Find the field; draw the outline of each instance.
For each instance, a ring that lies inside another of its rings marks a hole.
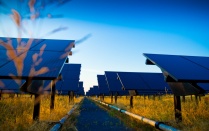
[[[20,95],[17,97],[16,95],[12,97],[6,94],[3,94],[3,97],[0,101],[0,129],[5,131],[16,130],[43,130],[48,127],[55,122],[60,120],[62,117],[66,115],[69,110],[73,107],[73,104],[69,104],[69,100],[68,96],[60,96],[56,95],[55,100],[55,107],[53,111],[50,111],[50,97],[51,96],[47,95],[42,96],[41,101],[40,117],[40,121],[33,121],[32,118],[33,113],[34,95],[31,99],[31,95]],[[79,103],[82,99],[84,97],[79,97],[75,99],[74,104],[75,104]]]
[[[167,96],[162,96],[159,98],[155,98],[155,100],[153,100],[151,96],[149,99],[146,95],[145,99],[143,96],[134,96],[134,107],[131,109],[129,105],[130,97],[122,96],[124,97],[118,97],[117,104],[112,104],[120,108],[124,109],[128,111],[153,120],[163,122],[168,125],[175,127],[175,128],[187,131],[189,130],[192,131],[196,131],[198,130],[203,131],[207,131],[209,128],[209,121],[208,123],[209,117],[209,110],[208,112],[209,106],[209,97],[208,95],[201,97],[201,100],[202,101],[198,100],[198,104],[196,103],[194,95],[192,100],[190,96],[187,96],[185,102],[181,102],[182,110],[182,115],[183,121],[180,123],[176,123],[175,120],[174,115],[174,111],[173,96],[171,95],[165,95]],[[111,104],[111,98],[109,97],[105,97],[105,102]]]
[[[198,100],[198,104],[197,104],[193,95],[192,101],[190,96],[186,97],[186,101],[181,103],[182,105],[182,113],[183,121],[180,123],[175,123],[174,112],[173,95],[167,95],[165,96],[161,96],[160,98],[156,97],[154,101],[152,97],[134,96],[134,107],[131,109],[129,105],[129,101],[130,97],[122,96],[124,97],[118,97],[117,104],[112,104],[116,106],[134,113],[156,121],[160,121],[179,129],[187,131],[187,130],[194,131],[200,130],[201,131],[205,131],[209,129],[209,121],[208,123],[209,115],[208,109],[209,107],[209,95],[203,96],[201,97],[201,101]],[[48,95],[43,96],[41,102],[41,106],[40,121],[32,121],[33,108],[34,96],[26,95],[13,96],[13,98],[9,97],[9,95],[4,94],[2,100],[0,100],[0,130],[32,130],[44,130],[48,127],[53,125],[53,124],[61,119],[73,106],[73,104],[69,104],[68,96],[60,96],[56,95],[55,104],[55,109],[52,111],[50,111],[50,96]],[[110,97],[105,97],[105,102],[111,104],[111,100]],[[75,98],[75,104],[79,103],[83,97]]]

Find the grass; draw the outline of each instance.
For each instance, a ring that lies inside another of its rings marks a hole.
[[[51,96],[47,95],[42,96],[41,102],[40,115],[40,120],[38,121],[34,121],[32,120],[34,101],[34,95],[31,99],[30,95],[22,95],[10,97],[6,94],[4,94],[2,100],[0,100],[0,129],[6,131],[15,130],[19,131],[24,130],[34,130],[38,131],[39,129],[42,130],[46,129],[47,131],[47,128],[52,126],[54,122],[55,122],[59,121],[62,117],[66,115],[69,110],[73,107],[73,104],[69,104],[69,101],[68,96],[60,96],[56,95],[55,100],[55,107],[53,111],[50,111],[50,97]],[[75,99],[74,104],[79,103],[82,99],[84,97],[80,97]]]
[[[83,101],[79,102],[81,103],[78,103],[76,108],[68,118],[62,126],[60,130],[61,131],[67,131],[65,130],[72,131],[77,131],[76,125],[77,121],[77,118],[80,114],[80,106],[81,106]]]
[[[209,96],[207,95],[201,98],[201,101],[198,101],[198,105],[196,102],[194,96],[192,101],[190,97],[191,96],[186,97],[186,102],[181,102],[182,110],[182,116],[183,120],[180,124],[175,122],[174,111],[173,97],[172,95],[169,95],[165,96],[161,96],[159,100],[159,98],[155,98],[155,100],[152,99],[152,97],[148,99],[148,97],[144,98],[143,96],[134,96],[134,108],[131,109],[129,105],[129,101],[130,101],[129,97],[119,97],[117,101],[117,104],[112,104],[128,111],[153,120],[158,121],[164,122],[166,124],[185,131],[189,130],[192,131],[198,131],[196,130],[207,131],[209,128],[209,123],[208,121],[209,117],[209,113],[208,109],[209,105]],[[105,97],[105,102],[111,104],[111,100],[110,97]]]
[[[155,131],[155,130],[157,131],[157,129],[154,128],[156,127],[153,127],[147,124],[140,122],[133,118],[128,116],[125,114],[119,112],[114,109],[108,107],[100,104],[96,102],[95,102],[99,107],[107,111],[108,111],[109,115],[113,117],[116,117],[122,121],[125,125],[133,130],[140,131]]]

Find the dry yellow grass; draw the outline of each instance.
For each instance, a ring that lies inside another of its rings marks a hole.
[[[186,102],[182,102],[182,116],[183,120],[182,123],[178,123],[178,125],[175,121],[174,112],[173,95],[166,95],[168,96],[163,96],[159,99],[157,96],[154,101],[151,96],[148,100],[148,97],[144,98],[143,96],[134,96],[134,107],[132,110],[129,105],[130,100],[129,97],[118,97],[117,104],[112,104],[114,105],[131,112],[150,119],[157,121],[165,122],[165,123],[182,130],[188,131],[186,130],[195,131],[199,130],[201,131],[205,131],[209,129],[209,113],[208,109],[209,105],[209,96],[207,95],[203,97],[202,97],[201,101],[199,101],[197,105],[194,96],[192,102],[190,96],[186,97]],[[105,102],[111,104],[111,100],[110,97],[105,97]]]
[[[13,130],[28,130],[35,122],[34,123],[32,119],[33,111],[34,97],[31,98],[30,95],[23,95],[16,97],[16,96],[13,98],[9,98],[9,95],[4,94],[2,100],[0,100],[0,129],[8,131]],[[66,115],[66,114],[73,106],[73,104],[69,104],[69,101],[68,96],[60,96],[56,95],[55,100],[55,107],[53,111],[50,111],[50,97],[51,96],[47,95],[42,97],[41,104],[40,121],[59,121],[62,117]],[[79,103],[82,99],[84,97],[80,97],[75,99],[74,104]]]

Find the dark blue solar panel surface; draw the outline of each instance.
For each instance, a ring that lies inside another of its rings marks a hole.
[[[105,75],[107,83],[108,83],[109,91],[112,91],[110,92],[115,91],[122,91],[122,86],[119,80],[117,80],[117,74],[116,73],[118,72],[105,71]]]
[[[92,86],[88,92],[89,95],[100,95],[99,91],[98,86],[93,86],[93,88]]]
[[[163,70],[167,72],[174,80],[181,82],[209,82],[209,62],[209,57],[205,57],[187,56],[169,55],[150,54],[144,54],[144,56],[155,64]]]
[[[1,79],[0,82],[1,83],[0,86],[0,90],[4,91],[5,90],[9,90],[9,91],[11,94],[13,90],[14,93],[20,92],[20,90],[19,90],[21,86],[25,83],[25,80],[15,80],[17,81],[13,80],[5,79]]]
[[[79,88],[77,92],[75,93],[78,95],[84,95],[84,93],[83,82],[79,82],[79,87],[77,88]]]
[[[44,40],[39,43],[41,44],[38,44],[30,49],[31,50],[40,50],[41,47],[45,44],[46,44],[46,46],[44,50],[47,51],[53,51],[57,52],[61,51],[62,52],[69,48],[71,43],[72,44],[74,41],[70,40],[60,40],[62,41],[58,40]],[[65,44],[62,43],[64,42]]]
[[[125,89],[125,90],[129,90],[144,89],[150,89],[150,88],[144,81],[140,76],[139,73],[133,72],[119,72],[117,73],[119,78],[120,78],[122,85]]]
[[[196,85],[200,86],[203,90],[205,90],[206,93],[209,93],[209,83],[199,83]]]
[[[99,95],[100,93],[98,87],[99,86],[93,86],[93,91],[95,95]]]
[[[22,79],[25,79],[29,77],[35,79],[55,79],[59,74],[68,54],[70,48],[68,48],[70,44],[71,43],[75,41],[69,40],[33,40],[28,52],[24,51],[21,53],[17,53],[17,50],[12,50],[10,51],[15,51],[17,55],[13,55],[13,61],[9,60],[4,47],[1,44],[0,47],[1,52],[5,55],[0,57],[1,62],[0,63],[0,78],[4,79],[11,79],[10,74],[17,76]],[[11,39],[11,45],[16,49],[18,44],[17,43],[17,39]],[[28,39],[22,39],[22,41],[21,45],[23,46],[27,46]],[[32,73],[30,73],[33,66],[36,65],[35,67],[35,71],[39,71],[40,69],[40,72]],[[47,73],[42,73],[44,72],[42,68],[43,67],[50,69]],[[23,70],[19,69],[19,70],[16,69],[22,66]],[[37,58],[35,61],[35,56],[37,56]],[[16,65],[15,66],[14,61],[16,61]],[[47,47],[43,48],[42,47],[46,46]],[[3,38],[1,39],[5,39],[7,38]],[[22,50],[21,48],[19,51]]]
[[[108,95],[109,94],[109,90],[105,76],[106,75],[97,75],[98,84],[99,92],[102,94]]]
[[[83,88],[83,82],[79,82],[79,89],[80,87]]]
[[[164,77],[162,73],[153,73],[135,72],[117,72],[118,76],[122,84],[126,91],[127,90],[137,90],[138,94],[156,94],[162,92],[160,93],[165,93],[165,89],[168,89],[169,92],[171,92],[170,88],[166,82],[164,81]]]
[[[9,55],[12,51],[13,53],[13,50],[7,50],[9,51],[4,50],[0,50],[0,68],[6,64],[10,61],[12,60],[8,58],[10,57],[7,56],[7,52]]]
[[[41,42],[36,40],[32,40],[34,41],[29,45],[31,46],[25,46],[30,44],[26,44],[28,43],[28,39],[21,39],[19,46],[18,45],[17,39],[13,38],[12,39],[2,38],[1,36],[0,40],[5,41],[0,43],[0,55],[1,53],[0,60],[1,60],[0,63],[0,67],[4,65],[9,61],[13,60],[14,59],[19,56],[22,52],[25,52],[30,49],[30,48],[35,46]],[[13,56],[12,57],[12,58],[9,57]]]
[[[62,80],[63,79],[61,83],[59,81],[60,85],[61,86],[57,86],[56,84],[56,88],[57,90],[70,91],[78,91],[80,75],[81,64],[65,64],[61,72],[62,76]]]
[[[19,90],[19,89],[25,82],[25,80],[19,80],[15,81],[15,80],[1,79],[0,82],[1,83],[0,86],[0,90],[8,90],[6,89],[15,90]]]
[[[170,88],[166,82],[164,81],[164,77],[162,73],[140,73],[141,78],[144,80],[150,89],[155,90],[165,90],[165,87],[170,90]]]
[[[49,79],[56,78],[59,74],[62,67],[65,61],[65,59],[60,59],[59,57],[64,53],[60,52],[44,52],[41,58],[42,60],[38,65],[34,66],[35,63],[32,58],[33,54],[37,53],[39,52],[33,51],[28,51],[28,52],[25,59],[24,60],[22,64],[21,62],[17,65],[15,65],[15,63],[13,61],[8,63],[7,65],[0,68],[0,72],[1,72],[0,76],[3,77],[11,76],[8,74],[12,74],[16,76],[22,76],[22,78],[24,78],[31,77],[35,79],[37,77],[44,79]],[[48,70],[47,72],[42,74],[38,74],[37,70],[38,71],[43,68],[44,70],[44,68]],[[23,67],[22,71],[20,70],[22,69],[18,70],[18,66]],[[32,73],[33,69],[33,66],[36,72]],[[18,74],[17,71],[19,71],[23,74]],[[25,57],[22,55],[21,55],[21,56]]]
[[[209,61],[208,63],[209,57],[201,57],[195,56],[197,57],[189,56],[182,56],[182,57],[191,61],[195,64],[196,64],[205,68],[209,70]]]
[[[93,87],[90,87],[89,91],[86,93],[90,96],[93,95]]]
[[[1,37],[0,36],[0,40],[4,41],[0,43],[0,50],[15,50],[19,47],[18,44],[17,39],[15,38],[7,38],[9,39]],[[26,39],[22,39],[19,45],[23,45],[22,46],[26,45],[27,42]],[[32,45],[31,46],[38,44],[34,42],[30,44]]]

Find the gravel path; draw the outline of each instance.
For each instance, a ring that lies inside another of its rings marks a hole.
[[[77,118],[77,122],[76,127],[78,131],[131,131],[133,130],[127,127],[117,118],[110,116],[107,111],[106,111],[98,106],[93,102],[86,98],[84,98],[83,102],[80,108],[80,114]]]

